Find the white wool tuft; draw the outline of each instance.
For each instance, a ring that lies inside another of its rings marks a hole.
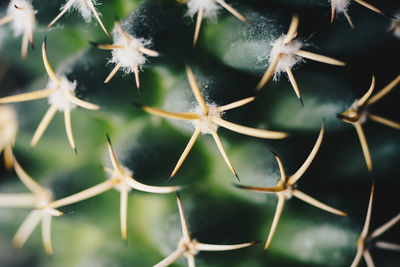
[[[347,11],[350,4],[350,0],[331,0],[331,5],[334,4],[336,12],[341,13],[343,13]]]
[[[289,67],[290,69],[298,63],[303,61],[302,58],[294,54],[297,51],[304,45],[298,40],[293,40],[287,44],[284,44],[284,40],[287,35],[282,35],[281,37],[271,43],[272,47],[269,59],[270,65],[274,59],[281,53],[281,58],[278,63],[275,69],[274,76],[274,81],[278,78],[281,72],[285,72],[286,68]]]
[[[41,209],[47,206],[52,202],[53,202],[53,194],[50,190],[46,189],[42,191],[42,193],[36,196],[36,202],[35,204],[36,208],[39,208],[46,213],[50,213],[52,212],[48,209]]]
[[[23,34],[34,30],[35,26],[35,15],[36,11],[33,8],[30,1],[26,0],[14,0],[10,2],[7,11],[7,15],[13,16],[13,20],[11,22],[11,28],[13,29],[15,37]]]
[[[109,179],[112,179],[118,176],[120,180],[120,183],[117,183],[113,188],[119,191],[128,191],[128,192],[132,190],[132,188],[125,183],[125,179],[128,177],[132,177],[133,173],[133,171],[123,166],[120,166],[122,173],[122,175],[121,175],[117,172],[110,174]]]
[[[293,196],[293,190],[292,186],[288,185],[287,184],[287,189],[281,193],[284,194],[286,199],[288,200],[292,198]]]
[[[147,60],[145,56],[138,48],[149,46],[151,43],[151,41],[140,38],[135,38],[130,35],[128,40],[118,29],[114,29],[113,34],[114,41],[114,45],[123,46],[123,48],[113,49],[112,52],[112,57],[109,61],[109,63],[122,64],[122,70],[127,74],[131,73],[135,71],[135,65],[139,65],[139,69]]]
[[[362,109],[359,108],[358,104],[359,98],[352,103],[352,104],[349,109],[352,112],[347,115],[350,116],[354,116],[354,117],[358,115],[359,117],[358,123],[359,121],[360,123],[363,124],[367,121],[368,116],[368,112],[367,109],[364,108]]]
[[[50,105],[54,105],[60,111],[65,111],[68,107],[71,111],[72,110],[76,108],[76,105],[70,101],[67,95],[67,91],[68,92],[74,96],[75,96],[75,90],[77,85],[76,81],[72,82],[71,82],[64,76],[63,75],[60,79],[61,83],[59,84],[58,84],[54,81],[50,79],[48,83],[47,88],[56,88],[57,90],[55,93],[51,94],[48,98],[48,102]]]
[[[194,109],[190,111],[200,115],[200,119],[190,121],[190,122],[194,127],[195,129],[200,128],[202,134],[210,134],[218,129],[219,126],[210,119],[215,118],[220,118],[224,114],[223,113],[219,111],[217,105],[213,103],[209,103],[211,104],[207,104],[207,106],[209,110],[208,115],[204,115],[204,114],[200,106],[197,105]]]
[[[197,245],[198,241],[195,239],[191,239],[193,240],[188,241],[184,238],[182,237],[179,242],[178,245],[178,247],[182,247],[186,249],[187,249],[187,253],[191,255],[197,255],[199,252],[198,248],[197,250]]]
[[[89,6],[88,2],[90,1],[92,2],[94,6],[98,4],[96,0],[75,0],[76,1],[70,6],[69,10],[75,9],[76,10],[80,13],[83,18],[87,23],[91,22],[92,18],[94,15],[92,11]],[[62,11],[67,4],[68,6],[68,2],[70,1],[74,1],[74,0],[68,0],[66,4],[60,8]]]
[[[217,18],[218,12],[221,8],[219,4],[214,0],[188,0],[187,4],[188,8],[188,13],[187,11],[188,16],[192,17],[199,12],[200,8],[203,7],[203,16],[204,18],[208,18],[214,20]]]

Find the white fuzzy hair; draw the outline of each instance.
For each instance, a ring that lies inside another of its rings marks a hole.
[[[291,69],[294,66],[303,60],[302,58],[294,54],[297,51],[303,47],[303,43],[297,40],[293,40],[287,44],[284,44],[284,40],[287,35],[283,35],[271,43],[272,47],[270,54],[269,61],[270,65],[276,57],[281,53],[281,58],[278,63],[275,69],[274,76],[274,80],[279,78],[280,73],[285,72],[287,67]]]
[[[117,191],[126,191],[130,192],[132,189],[132,187],[131,187],[125,183],[125,179],[121,179],[121,182],[116,184],[114,187]],[[121,169],[123,174],[122,177],[132,177],[133,175],[133,171],[124,166],[120,166]],[[109,174],[109,179],[112,179],[116,177],[117,174],[120,178],[121,176],[118,172]]]
[[[192,17],[198,13],[201,7],[203,7],[203,16],[204,18],[208,18],[212,20],[216,20],[219,11],[221,7],[220,6],[215,0],[188,0],[187,4],[188,8],[188,13],[187,11],[188,16]]]
[[[293,196],[293,186],[288,185],[286,190],[280,193],[283,194],[284,194],[286,199],[288,200],[292,198]]]
[[[19,36],[28,32],[32,30],[33,31],[36,25],[35,18],[36,11],[33,8],[31,1],[27,0],[11,0],[7,10],[7,15],[13,16],[13,20],[11,22],[11,27],[14,32],[14,36]]]
[[[49,96],[48,97],[48,102],[50,105],[54,105],[60,111],[64,111],[67,109],[72,110],[76,108],[76,105],[69,100],[67,96],[68,92],[74,96],[75,96],[75,90],[77,85],[76,81],[72,82],[69,81],[65,76],[61,76],[60,80],[60,84],[58,84],[54,81],[51,78],[48,83],[47,88],[57,88],[57,91]]]
[[[358,105],[358,101],[361,99],[358,99],[354,101],[350,107],[350,111],[351,109],[353,113],[354,111],[354,115],[358,114],[359,115],[359,119],[358,122],[362,124],[363,124],[367,121],[368,117],[368,110],[366,109],[360,110]]]
[[[63,10],[66,5],[67,5],[69,1],[76,1],[70,6],[69,10],[73,10],[74,9],[78,11],[86,22],[88,23],[91,22],[92,18],[94,15],[92,11],[85,1],[84,0],[68,0],[66,4],[60,8]],[[90,1],[92,2],[94,6],[98,4],[96,0],[86,0],[86,1]]]
[[[343,13],[347,11],[351,0],[330,0],[332,5],[334,3],[336,12],[341,13]]]
[[[146,64],[147,59],[143,53],[138,49],[141,47],[145,47],[150,45],[151,41],[140,38],[135,38],[129,34],[129,40],[121,33],[119,29],[115,28],[113,31],[114,46],[115,45],[123,46],[123,48],[113,49],[112,52],[112,57],[109,61],[109,63],[114,63],[116,64],[121,63],[122,67],[122,71],[127,74],[131,73],[135,71],[135,65],[139,66],[139,69],[145,62]]]
[[[219,126],[211,120],[212,117],[217,118],[221,118],[222,114],[218,109],[217,105],[213,103],[208,103],[207,106],[209,110],[208,115],[206,116],[204,115],[202,110],[200,106],[196,105],[191,111],[200,115],[200,119],[196,120],[192,120],[191,119],[190,124],[192,124],[195,129],[200,128],[202,134],[210,134],[218,129]]]

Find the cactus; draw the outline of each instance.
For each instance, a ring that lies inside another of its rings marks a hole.
[[[395,167],[400,158],[400,114],[396,109],[400,98],[399,45],[399,5],[396,0],[369,1],[353,0],[273,0],[269,1],[243,0],[71,0],[67,1],[11,0],[0,4],[0,150],[4,159],[0,164],[0,266],[330,266],[397,266],[400,261],[399,172]],[[210,134],[212,138],[198,138],[201,134]],[[54,116],[60,110],[64,116]]]

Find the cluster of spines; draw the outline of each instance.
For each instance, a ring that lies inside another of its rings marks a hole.
[[[104,168],[110,175],[110,179],[81,192],[59,200],[53,200],[51,192],[38,184],[23,170],[10,151],[10,146],[15,140],[16,130],[9,143],[3,146],[7,165],[13,165],[18,176],[32,194],[0,195],[0,206],[34,207],[34,209],[18,230],[13,242],[18,246],[22,246],[36,225],[42,220],[42,234],[46,252],[52,253],[50,233],[51,217],[63,215],[58,208],[90,198],[114,188],[121,192],[121,235],[126,240],[127,202],[128,193],[132,188],[142,191],[156,193],[168,193],[181,191],[180,186],[162,187],[149,186],[134,180],[132,171],[119,165],[108,136],[108,146],[113,169]],[[242,134],[260,138],[273,139],[285,138],[287,134],[283,132],[276,132],[246,127],[222,119],[222,114],[226,111],[246,104],[256,99],[250,97],[219,107],[204,100],[191,68],[187,65],[186,70],[190,86],[198,104],[198,109],[181,113],[174,113],[147,106],[138,106],[150,114],[173,119],[192,121],[195,131],[173,171],[170,178],[174,177],[200,134],[207,133],[212,135],[220,152],[231,171],[238,178],[237,174],[225,151],[217,133],[217,128],[220,126]],[[45,40],[42,46],[43,62],[50,79],[48,88],[28,93],[1,98],[0,103],[9,103],[25,101],[48,97],[50,106],[32,139],[32,146],[36,145],[57,110],[64,111],[67,136],[71,147],[76,150],[71,128],[70,111],[78,105],[87,109],[98,110],[99,106],[84,101],[75,97],[76,82],[71,82],[62,74],[56,75],[51,67],[47,57]],[[301,50],[302,43],[296,40],[299,19],[294,15],[287,34],[271,43],[272,47],[269,67],[257,86],[258,91],[266,84],[271,77],[276,76],[281,72],[286,72],[299,100],[301,101],[300,91],[291,69],[302,57],[329,64],[342,66],[346,63],[327,57]],[[275,155],[281,174],[281,179],[275,187],[259,187],[236,185],[240,188],[259,192],[276,193],[279,198],[274,218],[265,248],[269,247],[283,208],[285,200],[294,196],[310,204],[329,212],[344,216],[345,213],[320,202],[296,189],[294,185],[300,179],[315,157],[322,142],[324,127],[322,123],[321,131],[315,145],[307,159],[297,172],[290,177],[286,176],[281,160]],[[114,43],[110,45],[94,45],[101,49],[112,50],[113,56],[111,62],[117,64],[104,82],[108,83],[121,67],[127,73],[134,72],[137,87],[139,88],[139,69],[146,61],[145,55],[155,57],[160,55],[147,47],[151,42],[129,35],[117,21],[114,31]],[[372,170],[372,163],[365,137],[361,125],[367,117],[383,124],[400,129],[400,124],[369,113],[366,108],[380,99],[395,87],[400,81],[400,75],[374,96],[371,96],[375,86],[375,76],[368,92],[351,106],[349,110],[339,115],[341,119],[355,126],[360,139],[368,169]],[[187,257],[189,266],[194,266],[194,255],[203,250],[213,251],[237,249],[253,245],[254,242],[232,245],[214,245],[200,243],[190,237],[179,194],[177,193],[178,206],[182,225],[183,236],[176,251],[156,266],[168,266],[183,254]],[[193,47],[197,41],[203,16],[217,12],[217,3],[226,9],[242,21],[248,23],[247,19],[223,0],[208,0],[204,2],[197,0],[182,1],[188,4],[190,15],[197,14]],[[357,245],[358,251],[352,266],[357,266],[363,255],[368,265],[373,264],[366,242],[380,235],[400,220],[400,214],[368,236],[368,232],[371,215],[373,192],[372,188],[365,225]],[[47,26],[50,27],[63,15],[72,8],[78,9],[86,21],[90,21],[93,14],[106,34],[110,37],[100,18],[92,0],[69,0],[61,9],[60,14]],[[24,31],[22,51],[22,57],[26,56],[28,39],[33,46],[34,15],[36,12],[27,0],[10,0],[16,10],[29,9],[31,25]],[[353,28],[353,24],[347,13],[348,2],[341,0],[332,0],[332,22],[336,11],[343,12]],[[399,246],[381,241],[379,247],[398,250]],[[354,0],[370,9],[383,14],[380,10],[361,0]],[[18,18],[7,15],[0,23],[4,24]],[[134,62],[124,60],[126,55]],[[20,2],[20,6],[13,2]],[[201,3],[208,3],[211,7]]]

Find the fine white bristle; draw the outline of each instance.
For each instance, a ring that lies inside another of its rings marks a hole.
[[[7,11],[7,15],[14,17],[11,23],[11,27],[13,30],[15,36],[19,36],[26,33],[34,30],[35,26],[35,15],[36,11],[33,8],[30,1],[26,0],[14,0],[10,2]]]
[[[18,128],[16,112],[15,111],[12,107],[8,106],[2,106],[4,105],[0,106],[0,152],[7,144],[11,144],[13,143],[17,133],[17,128]]]
[[[43,191],[41,191],[41,194],[36,196],[36,200],[35,207],[38,208],[43,208],[47,206],[53,201],[53,194],[50,190],[43,188]]]
[[[269,59],[270,65],[278,55],[282,55],[275,69],[274,76],[275,81],[279,76],[281,72],[285,72],[287,68],[291,68],[290,69],[298,63],[303,61],[303,59],[294,53],[303,47],[303,43],[297,40],[293,40],[287,44],[284,43],[284,38],[285,40],[286,35],[282,35],[281,37],[271,43],[272,47]]]
[[[292,186],[288,186],[286,190],[282,192],[285,196],[286,199],[288,200],[292,198],[293,196],[293,190]]]
[[[347,11],[350,4],[350,0],[331,0],[331,4],[334,5],[335,9],[337,13],[343,13]]]
[[[202,134],[210,134],[213,132],[217,131],[217,130],[219,126],[211,120],[213,119],[211,118],[221,118],[222,114],[218,109],[217,105],[212,103],[208,103],[207,106],[209,110],[208,115],[204,115],[204,114],[200,106],[197,105],[196,107],[191,110],[191,112],[194,112],[200,115],[200,119],[190,121],[190,122],[194,127],[196,129],[200,128]]]
[[[76,105],[71,102],[68,97],[68,93],[73,95],[74,97],[75,95],[75,90],[77,85],[76,81],[72,82],[71,82],[64,76],[63,75],[60,79],[60,84],[58,84],[50,78],[47,89],[48,88],[57,88],[57,91],[49,96],[48,98],[48,102],[50,105],[54,105],[60,111],[64,111],[67,109],[72,110],[76,108]]]
[[[122,71],[123,71],[127,74],[134,72],[137,65],[140,68],[147,60],[146,56],[140,51],[140,48],[147,47],[151,44],[151,41],[140,38],[135,38],[132,36],[128,35],[129,39],[121,33],[119,29],[115,28],[113,32],[114,45],[123,47],[122,48],[114,49],[112,51],[112,57],[109,61],[109,63],[121,64]]]
[[[77,0],[69,7],[69,11],[70,11],[74,9],[78,11],[82,17],[87,23],[91,22],[92,18],[94,15],[87,2],[90,1],[94,4],[92,5],[98,5],[97,1],[95,0]],[[72,0],[68,0],[66,4],[60,8],[62,10],[67,6],[69,1],[73,1]]]
[[[122,173],[122,175],[117,172],[111,173],[109,175],[109,179],[112,179],[116,177],[117,176],[119,176],[121,180],[121,182],[116,184],[113,188],[119,191],[128,191],[128,192],[132,190],[132,188],[124,182],[124,177],[132,177],[133,175],[133,171],[123,166],[120,166]]]
[[[220,6],[215,0],[189,0],[187,3],[188,9],[188,13],[187,11],[188,16],[192,17],[198,13],[201,8],[203,8],[203,16],[204,18],[208,18],[212,20],[215,20],[221,7]]]

